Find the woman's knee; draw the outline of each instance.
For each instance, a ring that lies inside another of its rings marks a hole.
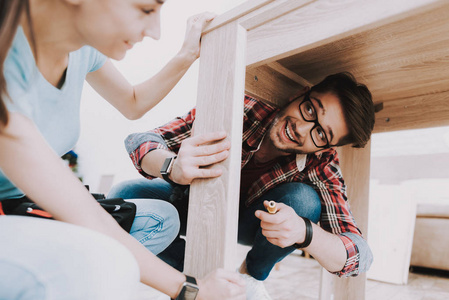
[[[155,254],[156,254],[164,250],[179,234],[180,226],[179,215],[175,207],[166,201],[150,199],[132,199],[128,200],[135,203],[137,208],[136,217],[133,223],[130,233],[135,238],[149,250]]]
[[[35,277],[36,286],[40,288],[24,287],[20,278],[16,278],[17,284],[14,288],[19,291],[25,289],[32,293],[36,292],[54,296],[50,298],[46,297],[41,299],[128,299],[139,283],[139,271],[137,263],[130,251],[114,239],[94,231],[85,228],[51,220],[44,220],[27,217],[0,217],[0,228],[4,228],[0,234],[0,238],[4,243],[0,249],[0,256],[4,264],[8,264],[10,268],[29,274],[31,279]],[[0,269],[0,275],[4,275],[4,269]]]

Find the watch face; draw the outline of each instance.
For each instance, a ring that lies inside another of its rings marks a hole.
[[[185,282],[179,297],[178,299],[183,300],[195,300],[198,293],[198,286],[189,283],[189,282]]]
[[[185,285],[185,300],[195,300],[196,297],[198,292],[198,288],[196,286],[194,287],[189,285]]]

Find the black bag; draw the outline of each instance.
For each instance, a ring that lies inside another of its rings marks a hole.
[[[136,212],[136,205],[131,202],[126,202],[121,198],[105,199],[103,194],[92,194],[99,203],[118,223],[123,229],[129,233],[134,220]],[[42,209],[30,199],[26,197],[23,197],[19,199],[11,199],[0,201],[0,213],[3,208],[3,213],[7,215],[18,215],[36,217],[49,219],[53,219],[52,215]]]

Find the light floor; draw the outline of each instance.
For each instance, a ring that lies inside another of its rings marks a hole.
[[[321,268],[319,264],[313,259],[308,259],[300,256],[294,253],[283,260],[279,267],[279,270],[273,270],[269,277],[264,283],[273,300],[317,300],[319,296],[319,284]],[[367,281],[365,300],[449,300],[449,276],[439,276],[414,273],[409,273],[408,285],[399,285],[391,284],[370,280]],[[135,300],[153,299],[156,300],[170,300],[168,297],[142,285],[136,296]],[[239,256],[244,257],[246,252],[249,248],[243,246],[239,246]]]

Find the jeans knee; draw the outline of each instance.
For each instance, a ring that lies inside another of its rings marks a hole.
[[[133,186],[130,181],[125,181],[114,185],[111,189],[108,195],[108,198],[121,198],[126,199],[129,195],[133,188]]]
[[[321,202],[320,198],[315,190],[310,186],[306,184],[300,183],[290,183],[289,189],[286,193],[286,198],[288,198],[284,202],[293,208],[299,216],[307,218],[316,223],[319,221],[321,212]]]
[[[178,235],[180,230],[180,221],[178,212],[176,208],[171,204],[167,202],[164,202],[163,206],[165,206],[164,210],[167,212],[164,223],[163,228],[163,230],[166,230],[168,236],[172,237],[173,241]]]

